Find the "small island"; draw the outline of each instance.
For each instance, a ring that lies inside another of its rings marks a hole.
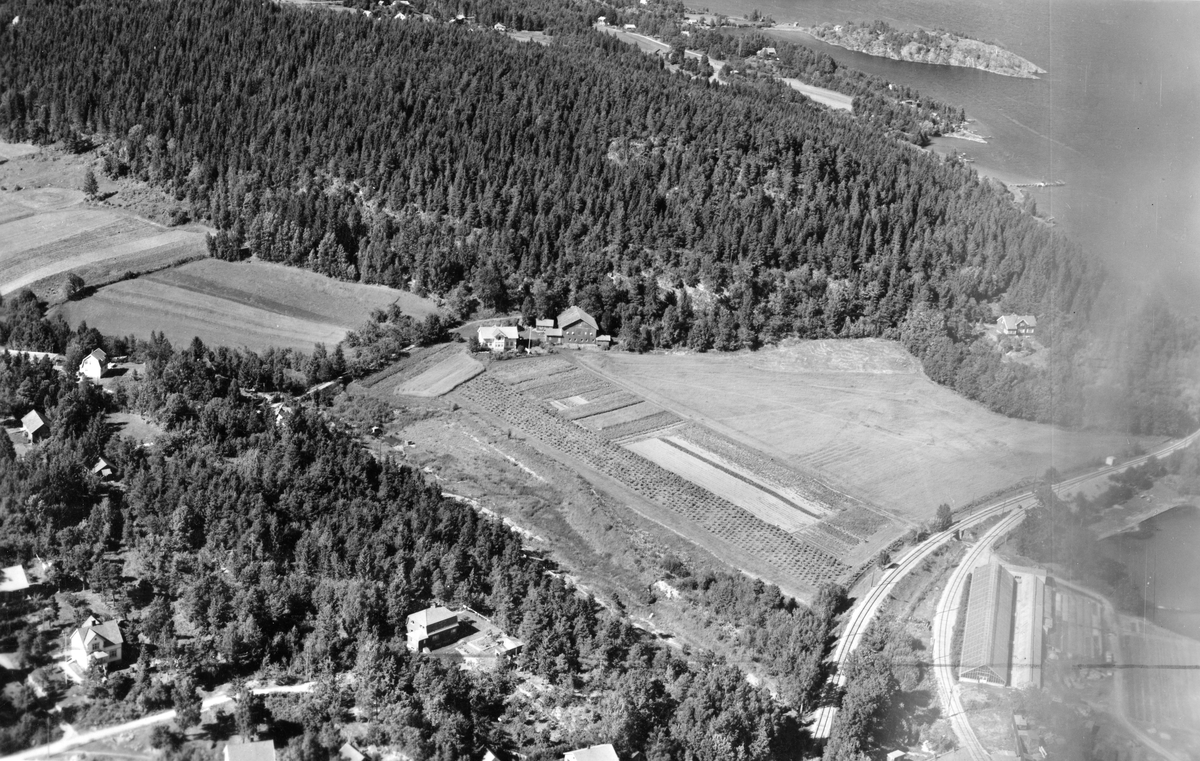
[[[812,36],[826,43],[870,55],[911,62],[939,64],[975,68],[1007,76],[1026,78],[1038,78],[1045,70],[1013,53],[997,46],[942,30],[929,31],[921,29],[909,32],[896,29],[885,22],[877,20],[871,23],[825,24],[805,30]]]

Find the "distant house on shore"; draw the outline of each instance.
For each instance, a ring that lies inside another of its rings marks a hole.
[[[616,753],[613,744],[603,744],[566,752],[564,756],[564,761],[620,761],[619,757]]]
[[[1003,315],[997,321],[998,327],[1002,335],[1009,335],[1030,336],[1034,334],[1036,329],[1037,323],[1036,317],[1029,315]]]
[[[95,380],[100,379],[107,371],[109,367],[108,359],[106,353],[101,349],[95,349],[84,358],[81,363],[79,369],[79,375]]]
[[[223,753],[223,761],[275,761],[276,754],[273,740],[265,740],[256,742],[230,743],[226,744]]]
[[[477,338],[481,347],[497,353],[516,349],[519,336],[519,329],[515,326],[484,326],[477,329]]]
[[[31,444],[35,444],[46,439],[50,435],[50,430],[47,423],[40,413],[35,410],[25,415],[22,419],[22,430],[27,440]]]
[[[407,648],[412,652],[420,652],[424,649],[433,650],[456,639],[458,634],[458,617],[456,613],[442,606],[435,606],[410,615],[407,619]]]

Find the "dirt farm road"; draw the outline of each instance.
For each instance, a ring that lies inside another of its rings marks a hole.
[[[118,725],[90,730],[85,732],[68,736],[51,743],[6,756],[0,757],[0,761],[32,761],[36,759],[44,759],[67,753],[89,743],[114,737],[121,734],[172,721],[176,716],[176,710],[168,710]],[[311,692],[315,683],[309,682],[304,684],[285,686],[271,686],[251,689],[257,695],[299,693]],[[202,700],[202,712],[233,701],[233,696],[227,694],[218,694]]]
[[[834,647],[830,659],[835,665],[834,683],[838,686],[844,685],[844,678],[840,672],[881,608],[900,581],[940,547],[952,538],[955,530],[969,528],[1022,506],[1022,501],[1030,501],[1035,497],[1032,489],[980,507],[968,514],[955,516],[955,523],[951,529],[933,535],[904,554],[895,565],[884,574],[877,583],[857,600],[847,615],[846,626]],[[1182,439],[1164,446],[1153,452],[1113,466],[1106,466],[1084,474],[1063,480],[1054,486],[1055,492],[1063,495],[1092,481],[1143,463],[1153,457],[1162,457],[1192,444],[1200,435],[1199,430]],[[812,734],[816,739],[829,738],[837,708],[830,706],[817,709],[812,716]],[[963,735],[959,735],[960,744],[967,748],[969,741]],[[975,738],[964,718],[965,729]]]

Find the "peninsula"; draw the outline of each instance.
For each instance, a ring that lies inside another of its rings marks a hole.
[[[1046,71],[1031,62],[995,45],[961,36],[944,30],[928,30],[902,31],[878,20],[870,23],[825,24],[807,29],[807,33],[826,43],[870,55],[912,62],[948,65],[975,68],[1002,75],[1025,78],[1035,78]]]

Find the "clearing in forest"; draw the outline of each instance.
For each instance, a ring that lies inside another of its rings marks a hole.
[[[1006,418],[931,382],[916,361],[896,343],[875,339],[831,341],[798,341],[756,352],[732,355],[683,353],[640,355],[618,352],[587,354],[580,361],[631,391],[676,414],[692,420],[857,497],[898,512],[915,522],[929,519],[942,501],[956,507],[1025,478],[1041,476],[1052,465],[1061,471],[1125,449],[1131,443],[1124,436],[1071,432],[1050,426]]]
[[[198,335],[207,345],[241,347],[259,351],[272,347],[288,347],[308,351],[318,342],[332,346],[344,338],[347,331],[367,322],[373,310],[399,302],[404,312],[420,317],[435,310],[431,301],[392,289],[337,281],[318,274],[281,265],[256,262],[231,263],[206,258],[190,264],[110,286],[85,299],[63,305],[60,312],[72,325],[82,320],[108,334],[147,337],[152,330],[162,332],[174,343],[186,343]]]

